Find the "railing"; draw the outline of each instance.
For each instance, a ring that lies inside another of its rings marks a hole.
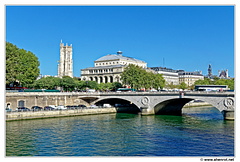
[[[234,90],[233,92],[225,91],[220,91],[222,92],[218,91],[140,91],[142,92],[138,91],[124,92],[115,92],[111,91],[107,92],[102,92],[96,91],[98,92],[6,92],[9,93],[31,93],[29,94],[37,93],[41,94],[45,93],[54,94],[103,94],[108,93],[106,94],[113,93],[118,93],[116,94],[123,93],[177,93],[181,92],[192,93],[234,93]]]
[[[40,95],[43,94],[60,95],[58,94],[65,95],[93,95],[110,94],[179,94],[180,92],[184,92],[185,94],[189,93],[194,94],[235,94],[235,92],[231,92],[221,91],[223,92],[215,91],[166,91],[148,92],[140,92],[134,91],[132,92],[7,92],[7,94],[20,94],[18,95],[27,94],[36,94]]]

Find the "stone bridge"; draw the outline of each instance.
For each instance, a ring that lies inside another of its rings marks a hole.
[[[159,114],[172,115],[181,115],[182,107],[187,103],[195,99],[207,102],[218,109],[223,115],[225,119],[234,119],[234,107],[235,105],[234,92],[197,92],[191,91],[182,93],[177,92],[124,92],[116,93],[118,92],[100,93],[93,93],[73,92],[69,93],[61,92],[57,93],[51,92],[20,92],[6,93],[6,105],[10,105],[13,110],[19,106],[23,106],[30,107],[36,105],[43,107],[47,105],[77,105],[82,104],[87,106],[94,105],[99,105],[110,104],[116,107],[119,105],[128,105],[128,109],[135,109],[143,115]]]

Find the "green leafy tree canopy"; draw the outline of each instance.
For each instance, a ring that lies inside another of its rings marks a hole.
[[[12,44],[13,43],[6,42],[6,85],[9,85],[14,82],[18,82],[19,84],[23,86],[27,86],[33,83],[39,75],[40,74],[40,70],[39,68],[40,64],[37,57],[31,52],[23,49],[19,49],[17,46]]]
[[[162,88],[165,86],[165,81],[161,74],[155,74],[152,72],[148,72],[144,69],[138,66],[131,64],[127,66],[124,71],[121,75],[121,79],[124,85],[129,85],[131,88],[136,89],[146,88],[145,89],[153,88],[157,89]]]

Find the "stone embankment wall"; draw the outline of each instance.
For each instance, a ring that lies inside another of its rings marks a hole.
[[[113,107],[109,108],[102,108],[86,109],[82,109],[64,110],[46,111],[39,111],[31,112],[33,111],[25,112],[14,112],[6,113],[6,121],[19,120],[33,119],[42,118],[62,117],[73,116],[88,115],[101,114],[116,113],[116,109]]]

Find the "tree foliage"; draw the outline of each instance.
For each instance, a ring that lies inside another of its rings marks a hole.
[[[216,78],[212,80],[211,80],[208,78],[204,78],[204,80],[198,80],[193,84],[196,85],[228,85],[228,87],[232,90],[234,90],[234,78],[230,79],[222,79]]]
[[[60,89],[63,91],[85,91],[88,89],[94,89],[102,91],[110,91],[114,90],[114,91],[123,86],[118,82],[110,83],[102,83],[98,84],[97,82],[93,81],[83,81],[79,80],[76,78],[72,78],[68,76],[64,76],[63,78],[54,77],[50,76],[51,77],[45,77],[35,81],[32,88],[39,89]]]
[[[184,90],[188,88],[187,84],[185,82],[181,82],[179,86],[179,90],[180,89]]]
[[[131,64],[127,66],[124,71],[121,75],[121,79],[123,83],[123,84],[128,85],[132,88],[135,89],[139,90],[139,89],[143,88],[147,89],[154,88],[156,89],[163,88],[165,84],[165,81],[161,74],[155,74],[151,72],[148,72],[144,69],[138,66]]]
[[[28,85],[33,83],[39,75],[40,73],[39,66],[40,64],[37,57],[31,52],[23,49],[19,49],[16,45],[14,45],[11,43],[7,42],[6,45],[6,84],[9,85],[14,82],[19,82],[20,85],[24,86],[28,86]]]
[[[46,78],[42,78],[40,79],[35,81],[34,84],[33,84],[36,89],[56,89],[59,85],[60,87],[60,80],[61,80],[60,78],[52,77],[44,77]]]

